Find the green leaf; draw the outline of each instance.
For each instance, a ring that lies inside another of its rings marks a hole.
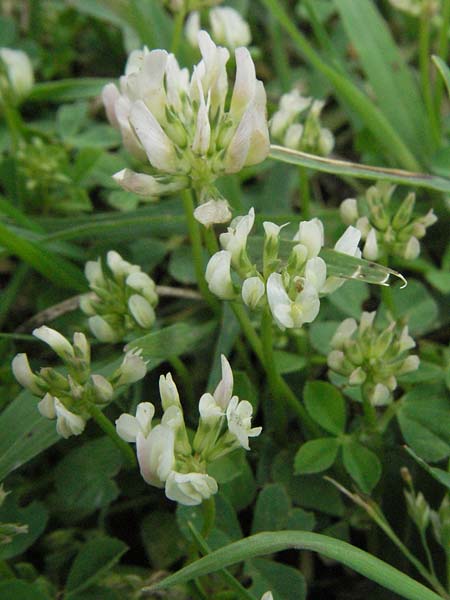
[[[174,518],[172,513],[165,511],[153,510],[141,521],[141,539],[152,567],[158,570],[166,569],[182,557],[186,549],[183,541],[180,537],[180,531]]]
[[[317,320],[311,324],[309,328],[309,335],[311,344],[315,350],[324,356],[327,356],[332,349],[330,345],[330,342],[336,330],[340,323],[339,321],[321,321]]]
[[[356,52],[381,109],[392,125],[418,157],[430,151],[431,143],[428,124],[426,119],[425,108],[412,74],[406,65],[400,50],[396,47],[389,30],[372,0],[335,0],[334,2],[340,14],[347,35]]]
[[[295,474],[303,474],[318,473],[326,470],[333,465],[336,459],[340,444],[336,438],[321,438],[305,442],[299,449],[296,455],[294,464]]]
[[[353,440],[343,444],[343,462],[346,470],[363,492],[369,494],[375,486],[379,480],[382,472],[382,466],[377,456],[370,450]]]
[[[306,511],[300,508],[293,508],[289,514],[288,519],[286,526],[286,529],[293,530],[311,531],[315,528],[316,521],[314,513]]]
[[[271,145],[269,157],[275,160],[308,168],[316,171],[328,173],[343,177],[352,177],[360,179],[378,181],[388,181],[393,183],[445,192],[450,192],[450,178],[437,176],[429,174],[367,165],[330,158],[321,157],[275,145]]]
[[[97,582],[101,578],[119,561],[121,557],[128,549],[127,545],[118,539],[105,536],[100,536],[90,540],[81,548],[74,561],[69,573],[66,586],[66,592],[64,598],[68,600],[74,595],[88,588]]]
[[[405,447],[406,450],[414,460],[426,470],[432,477],[438,481],[443,485],[450,491],[450,472],[434,467],[429,466],[427,463],[416,454],[414,452],[411,448]]]
[[[234,541],[242,538],[242,532],[236,511],[232,505],[223,494],[220,493],[215,496],[216,508],[216,516],[215,527],[224,533],[228,536],[229,541]]]
[[[58,508],[70,513],[73,520],[80,519],[109,504],[120,494],[116,483],[111,478],[118,473],[122,462],[122,454],[108,437],[103,437],[98,439],[86,442],[80,447],[74,449],[61,460],[55,470],[55,484],[60,504]]]
[[[443,60],[439,56],[433,55],[432,59],[441,75],[446,85],[449,96],[450,96],[450,69]]]
[[[48,518],[48,512],[45,506],[39,501],[35,501],[22,508],[20,504],[20,499],[18,493],[11,492],[6,498],[0,509],[0,522],[9,523],[15,523],[28,526],[28,532],[16,535],[11,542],[0,546],[0,560],[6,560],[22,554],[26,550],[36,541],[43,532],[46,526]]]
[[[400,401],[400,408],[397,412],[397,419],[404,438],[408,445],[425,461],[436,462],[442,460],[450,455],[450,400],[444,387],[437,385],[424,384],[416,387],[405,395]]]
[[[270,531],[281,530],[285,528],[290,510],[291,504],[289,497],[284,487],[279,484],[269,484],[262,489],[257,498],[254,514],[252,528],[252,533],[256,533],[269,530]]]
[[[183,354],[198,347],[201,342],[209,338],[216,328],[216,324],[213,321],[205,324],[193,324],[183,322],[168,326],[158,331],[152,332],[133,341],[126,346],[126,350],[135,349],[141,349],[143,358],[152,362],[152,366],[165,360],[173,356],[178,356]]]
[[[18,468],[55,443],[60,439],[56,431],[54,422],[42,417],[38,411],[36,398],[24,390],[0,415],[0,482],[12,471]]]
[[[36,83],[26,100],[40,102],[44,101],[57,102],[73,101],[91,98],[100,94],[104,86],[111,81],[111,79],[97,78],[79,78],[75,79],[65,79],[56,81]]]
[[[344,315],[353,317],[359,319],[361,315],[363,303],[370,297],[370,292],[368,286],[357,281],[351,280],[344,285],[329,296],[330,303],[337,307]]]
[[[278,532],[261,533],[233,543],[214,552],[187,566],[148,589],[152,590],[165,589],[188,581],[255,557],[274,553],[288,549],[304,549],[319,553],[328,558],[335,560],[408,600],[440,600],[440,596],[412,578],[376,557],[345,542],[319,534],[307,532],[282,531]]]
[[[303,575],[297,570],[290,566],[286,565],[270,560],[258,558],[247,561],[245,573],[252,578],[252,585],[249,591],[257,598],[261,598],[264,593],[269,590],[273,593],[274,598],[278,600],[302,600],[306,599],[306,584]]]
[[[306,364],[306,358],[295,353],[281,350],[274,350],[274,360],[277,370],[279,374],[285,374],[297,372],[305,368]]]
[[[172,252],[169,262],[168,270],[170,275],[177,281],[183,284],[192,284],[196,283],[196,277],[191,248],[187,246],[180,246]],[[203,249],[203,258],[206,263],[209,257],[209,256],[205,249]]]
[[[4,600],[50,600],[50,597],[34,583],[28,583],[22,580],[14,579],[4,581],[0,582],[0,597]]]
[[[318,381],[315,381],[306,383],[304,391],[304,400],[306,408],[311,417],[328,432],[337,435],[344,432],[346,421],[345,401],[341,393],[332,385],[326,382]]]
[[[404,290],[396,286],[392,290],[392,296],[394,304],[396,319],[400,318],[405,319],[408,323],[411,335],[416,336],[426,333],[434,328],[439,311],[438,306],[432,295],[422,283],[416,280],[412,280]]]
[[[71,137],[79,131],[86,122],[88,115],[88,104],[85,102],[78,102],[70,105],[64,105],[59,108],[56,114],[57,130],[60,137],[64,140]]]
[[[240,471],[239,475],[231,480],[221,484],[221,492],[232,505],[236,511],[242,510],[251,504],[256,494],[256,484],[253,473],[243,452],[240,452],[236,455],[241,458],[238,464]]]
[[[84,276],[81,270],[70,262],[39,244],[29,241],[15,233],[6,226],[0,223],[0,245],[4,246],[8,251],[17,256],[59,287],[66,288],[79,292],[87,290],[87,284]]]

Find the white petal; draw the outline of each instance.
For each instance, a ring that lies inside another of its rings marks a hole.
[[[230,270],[231,268],[231,259],[232,257],[230,252],[224,250],[218,252],[212,256],[208,263],[205,274],[205,278],[208,284],[210,291],[222,299],[231,299],[235,297],[234,287],[232,283]]]
[[[293,325],[292,317],[290,315],[290,311],[292,303],[284,287],[281,275],[277,273],[272,273],[268,278],[266,286],[268,303],[273,316],[280,327],[292,327]]]
[[[119,128],[119,123],[116,116],[115,105],[120,95],[120,94],[115,84],[111,83],[105,85],[103,89],[101,94],[103,103],[105,108],[107,118],[111,125],[117,129]]]
[[[144,148],[151,164],[156,168],[164,172],[173,173],[177,172],[177,160],[174,147],[170,139],[165,133],[156,119],[142,101],[137,101],[132,105],[130,116],[130,120],[138,137]]]
[[[161,374],[159,381],[159,389],[163,410],[165,411],[172,405],[181,407],[178,390],[170,372],[165,376]]]
[[[218,405],[225,411],[230,400],[232,396],[233,386],[234,381],[231,367],[226,357],[222,353],[221,358],[221,365],[222,377],[216,388],[214,392],[214,398]]]
[[[174,450],[175,435],[173,430],[167,426],[157,425],[146,438],[142,433],[137,434],[136,445],[136,451],[141,474],[144,480],[148,483],[157,487],[163,487],[166,480],[173,467],[175,459]]]
[[[138,294],[132,294],[128,300],[128,308],[131,314],[140,327],[147,329],[151,327],[155,321],[155,313],[153,308],[149,302],[142,296]]]
[[[248,49],[244,47],[236,48],[235,54],[236,62],[236,75],[230,108],[230,114],[236,122],[240,119],[248,105],[252,102],[255,95],[256,81],[255,67]]]
[[[130,414],[124,412],[115,422],[116,429],[117,433],[124,441],[132,443],[136,441],[137,436],[141,429],[137,420],[137,419]]]
[[[359,243],[361,238],[361,232],[355,227],[349,226],[344,233],[335,244],[334,249],[339,252],[352,256],[360,257],[361,253],[358,248]]]
[[[57,354],[63,358],[72,358],[74,354],[72,346],[68,340],[61,334],[57,331],[46,326],[41,326],[40,328],[34,329],[32,333],[34,336],[48,344]]]
[[[138,195],[151,198],[173,193],[185,188],[187,184],[187,180],[182,177],[172,178],[163,183],[160,179],[147,174],[135,172],[126,168],[112,175],[113,179],[124,189]]]
[[[34,394],[40,396],[42,392],[36,383],[35,376],[30,367],[27,355],[24,353],[19,353],[13,359],[11,365],[14,376],[20,385],[32,392]]]

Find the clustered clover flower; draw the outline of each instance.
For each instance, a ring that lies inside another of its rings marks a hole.
[[[292,91],[281,96],[279,107],[272,117],[270,123],[270,132],[273,138],[277,140],[285,146],[292,149],[328,157],[334,146],[334,136],[330,130],[321,126],[320,115],[325,104],[324,101],[302,96],[295,87]]]
[[[125,75],[120,78],[120,90],[112,83],[105,86],[102,95],[108,118],[112,125],[121,131],[124,145],[137,159],[150,161],[148,172],[138,173],[126,168],[114,175],[115,180],[125,189],[147,197],[154,197],[193,187],[201,204],[207,203],[213,210],[219,200],[217,222],[228,222],[232,215],[214,184],[218,177],[240,171],[243,167],[256,164],[265,159],[269,151],[269,138],[266,115],[266,96],[263,83],[256,78],[254,63],[247,48],[242,47],[235,50],[236,78],[231,98],[228,102],[228,80],[226,66],[230,52],[225,48],[216,46],[206,31],[199,31],[198,38],[202,59],[194,68],[190,77],[188,70],[180,68],[174,55],[162,50],[136,51],[131,54],[126,66]],[[196,212],[197,216],[202,223],[202,215]]]
[[[373,406],[382,406],[388,404],[392,401],[392,393],[397,387],[397,377],[416,370],[420,364],[419,356],[409,354],[410,350],[416,346],[415,341],[409,334],[407,326],[399,326],[394,320],[382,332],[374,326],[375,312],[363,312],[358,325],[355,319],[351,318],[345,319],[338,327],[330,343],[332,350],[328,356],[328,365],[331,371],[345,377],[349,386],[362,386],[362,394],[368,398]]]
[[[215,43],[222,45],[231,50],[233,50],[240,46],[248,46],[251,41],[251,34],[249,25],[238,11],[231,7],[216,7],[209,10],[208,14],[211,31],[211,36]],[[201,13],[193,10],[187,18],[185,26],[185,34],[190,44],[196,48],[198,45],[198,34],[201,29]]]
[[[65,438],[82,433],[90,416],[89,407],[92,404],[103,407],[110,403],[117,388],[129,385],[143,378],[146,373],[146,363],[136,352],[128,352],[117,370],[109,377],[91,373],[90,344],[83,333],[75,332],[72,345],[59,331],[43,326],[33,331],[33,335],[49,345],[63,362],[68,373],[64,374],[50,367],[41,368],[38,373],[33,373],[30,367],[27,355],[23,353],[17,354],[12,362],[13,373],[18,382],[33,394],[41,399],[37,407],[42,416],[56,420],[56,427],[58,434]]]
[[[85,314],[90,316],[88,322],[91,331],[97,339],[103,342],[113,343],[123,340],[127,333],[151,329],[155,320],[154,308],[158,302],[155,283],[147,274],[142,271],[140,265],[134,265],[126,261],[115,251],[108,251],[105,265],[101,259],[86,262],[85,274],[93,293],[83,295],[80,299],[80,307]]]
[[[253,207],[246,216],[236,217],[229,226],[227,232],[220,235],[220,242],[223,249],[212,256],[207,266],[205,275],[210,291],[220,298],[226,300],[237,299],[240,294],[244,303],[253,310],[268,306],[275,321],[280,328],[300,328],[303,324],[312,322],[317,316],[320,306],[320,297],[333,292],[345,282],[342,278],[328,277],[326,263],[319,255],[320,251],[324,244],[324,231],[322,222],[316,218],[301,222],[291,244],[291,251],[287,261],[282,261],[279,255],[280,233],[283,227],[270,222],[263,222],[265,234],[261,273],[251,260],[247,252],[247,239],[254,224],[255,213]],[[360,233],[356,228],[349,226],[336,244],[334,250],[359,258],[361,253],[358,248]]]
[[[163,414],[160,423],[153,427],[152,423],[155,412],[154,404],[148,402],[140,403],[137,408],[136,415],[122,414],[116,422],[116,429],[119,436],[126,441],[136,444],[136,452],[142,477],[148,484],[165,489],[166,497],[183,505],[197,505],[217,492],[218,488],[216,480],[206,472],[210,463],[240,447],[249,450],[249,437],[256,437],[261,433],[262,427],[251,428],[252,406],[247,400],[240,401],[237,396],[233,396],[233,374],[227,359],[222,355],[222,377],[213,394],[207,393],[203,394],[199,402],[200,421],[192,443],[189,440],[177,388],[170,373],[160,377],[159,387]]]
[[[355,225],[360,231],[365,244],[363,250],[363,257],[369,260],[375,260],[389,255],[401,257],[410,260],[417,258],[420,252],[420,244],[419,240],[425,236],[427,229],[438,220],[432,208],[426,214],[419,217],[414,217],[413,212],[415,204],[415,193],[409,193],[400,205],[397,210],[393,210],[391,200],[395,187],[380,181],[376,186],[369,187],[364,197],[359,201],[353,198],[348,198],[341,203],[340,210],[342,221],[348,225]]]
[[[2,47],[0,50],[0,106],[7,96],[7,101],[18,105],[30,92],[34,84],[34,75],[32,66],[28,56],[24,51]]]

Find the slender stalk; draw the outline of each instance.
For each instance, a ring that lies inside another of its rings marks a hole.
[[[308,220],[311,218],[310,197],[310,189],[309,182],[308,173],[307,169],[303,167],[299,167],[299,186],[300,204],[302,219],[304,220]]]
[[[264,365],[264,356],[261,342],[257,334],[243,305],[237,302],[236,303],[232,302],[231,307],[235,315],[238,320],[242,330],[248,341],[252,349],[258,358],[263,367]]]
[[[228,570],[224,569],[218,572],[224,581],[242,600],[254,600],[254,596],[246,589],[241,584]],[[195,527],[192,522],[188,522],[188,526],[200,552],[204,556],[210,554],[211,550],[205,539]],[[237,598],[234,594],[231,598]]]
[[[449,41],[450,15],[450,0],[443,0],[442,13],[442,21],[439,34],[439,38],[437,54],[443,60],[447,62],[448,47]],[[440,120],[440,116],[442,97],[444,86],[443,78],[438,75],[435,86],[435,97],[437,118]]]
[[[378,422],[377,415],[376,411],[374,407],[371,403],[370,400],[364,390],[362,388],[363,405],[364,419],[366,427],[369,432],[374,432],[378,430]]]
[[[202,243],[200,227],[193,214],[195,209],[193,195],[190,189],[182,192],[183,204],[191,242],[194,265],[198,286],[203,296],[211,306],[215,312],[218,311],[219,304],[208,288],[204,275],[205,268],[202,249]]]
[[[284,41],[279,23],[273,17],[269,19],[269,24],[272,41],[273,59],[275,67],[280,83],[282,92],[286,92],[290,89],[291,81],[291,72],[284,44]]]
[[[426,536],[426,531],[422,529],[421,529],[419,533],[420,533],[420,537],[422,545],[424,549],[427,560],[429,570],[434,577],[437,578],[435,570],[432,556],[428,542]]]
[[[176,54],[179,47],[182,35],[184,22],[186,14],[184,8],[176,13],[174,20],[172,37],[171,46],[171,53]]]
[[[277,434],[281,434],[286,430],[287,422],[285,407],[285,401],[283,392],[280,388],[280,381],[281,377],[278,372],[276,367],[273,350],[273,331],[272,333],[273,321],[268,308],[266,308],[263,313],[261,323],[261,338],[263,350],[265,368],[270,388],[274,397],[274,402],[272,415],[274,430]]]
[[[95,404],[89,402],[88,409],[89,413],[99,426],[119,449],[130,465],[136,468],[136,459],[133,451],[129,444],[119,437],[114,426],[111,422]]]
[[[440,139],[439,126],[437,118],[431,85],[430,60],[430,15],[427,10],[423,7],[420,19],[419,30],[419,64],[422,90],[427,111],[429,118],[430,127],[432,136],[437,145]]]

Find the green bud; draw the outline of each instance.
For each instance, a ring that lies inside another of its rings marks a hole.
[[[411,219],[415,204],[415,193],[410,193],[405,198],[394,216],[392,220],[392,227],[396,230],[401,229],[407,225]]]

